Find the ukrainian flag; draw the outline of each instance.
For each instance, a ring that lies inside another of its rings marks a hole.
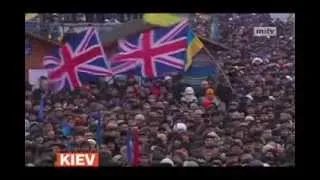
[[[194,35],[191,29],[189,29],[188,35],[188,39],[187,56],[187,61],[185,67],[185,72],[190,67],[192,63],[192,59],[204,46],[204,45],[197,36]]]

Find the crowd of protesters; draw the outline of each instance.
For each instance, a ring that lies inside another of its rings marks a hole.
[[[25,161],[27,166],[54,166],[55,152],[100,152],[100,166],[131,166],[127,157],[127,145],[128,129],[132,129],[139,136],[138,141],[140,149],[139,159],[135,165],[140,166],[167,166],[182,167],[211,166],[215,167],[232,166],[295,166],[295,106],[294,102],[295,86],[295,57],[293,23],[272,20],[268,14],[241,14],[235,15],[225,14],[218,17],[220,21],[221,42],[236,50],[229,52],[218,52],[218,58],[231,83],[231,88],[225,78],[209,79],[201,83],[201,91],[197,92],[186,84],[182,84],[179,76],[167,76],[162,79],[147,80],[140,84],[134,76],[119,77],[107,82],[102,79],[93,84],[85,84],[81,89],[71,92],[64,91],[57,94],[52,94],[47,90],[48,82],[45,78],[40,79],[40,89],[34,89],[27,84],[25,95]],[[277,37],[253,37],[253,26],[277,26]],[[41,99],[45,99],[44,112],[39,114]],[[97,134],[98,123],[100,126],[100,137]],[[100,118],[101,124],[97,122]]]

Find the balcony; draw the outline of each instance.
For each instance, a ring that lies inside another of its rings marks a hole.
[[[63,34],[73,32],[80,32],[85,29],[89,27],[94,27],[100,32],[105,32],[103,33],[110,31],[115,27],[122,23],[116,23],[112,22],[106,23],[89,23],[86,22],[82,23],[61,23],[57,24],[58,27]],[[51,23],[30,22],[29,22],[25,22],[25,32],[32,33],[36,35],[39,35],[44,38],[48,38],[50,33],[50,29],[52,29],[53,24]]]

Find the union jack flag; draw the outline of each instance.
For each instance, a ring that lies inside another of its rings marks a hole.
[[[65,38],[66,43],[60,48],[54,50],[54,53],[50,56],[45,56],[43,59],[44,68],[48,70],[48,76],[50,84],[55,92],[59,91],[65,87],[72,90],[76,89],[82,86],[82,83],[86,81],[92,81],[101,75],[103,77],[112,75],[110,67],[108,63],[102,46],[97,32],[94,28],[90,28],[86,30],[79,33],[71,34],[66,37]]]
[[[149,78],[162,76],[179,71],[183,70],[185,64],[187,43],[188,24],[188,20],[183,20],[178,24],[172,27],[158,28],[151,30],[149,30],[126,39],[122,39],[118,41],[118,45],[120,48],[120,52],[114,56],[111,61],[112,63],[112,69],[114,74],[117,74],[136,70],[136,72],[144,77],[149,77]]]

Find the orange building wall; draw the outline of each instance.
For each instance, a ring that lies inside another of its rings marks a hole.
[[[46,55],[47,55],[51,52],[52,52],[53,47],[54,48],[58,46],[45,41],[36,39],[32,37],[30,37],[31,50],[31,54],[27,56],[25,56],[25,77],[27,80],[28,76],[28,70],[31,69],[41,69],[42,67],[42,58]]]

